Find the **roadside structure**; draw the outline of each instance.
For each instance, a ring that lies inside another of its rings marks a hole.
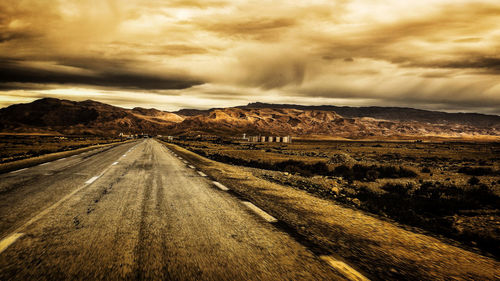
[[[290,136],[261,136],[263,135],[255,136],[246,136],[246,134],[243,134],[243,136],[242,140],[250,142],[268,142],[287,143],[292,143],[292,137]]]

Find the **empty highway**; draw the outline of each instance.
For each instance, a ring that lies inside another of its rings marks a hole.
[[[153,139],[147,139],[92,151],[37,166],[0,175],[0,280],[58,280],[62,279],[101,280],[341,280],[342,276],[305,247],[273,225],[273,218],[260,213],[250,203],[244,202],[225,191],[225,187],[215,184],[202,173],[198,172]]]

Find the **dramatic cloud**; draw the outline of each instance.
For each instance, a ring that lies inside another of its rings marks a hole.
[[[132,67],[128,68],[124,66],[128,64],[113,62],[118,64],[112,67],[106,67],[107,61],[98,61],[90,60],[87,62],[79,61],[73,62],[59,63],[37,62],[39,63],[27,62],[4,62],[0,67],[0,83],[7,86],[11,85],[28,83],[35,84],[40,84],[42,88],[47,84],[76,85],[103,86],[121,88],[134,88],[150,90],[161,89],[183,89],[202,83],[188,77],[183,77],[177,74],[165,75],[143,72],[139,72]]]
[[[0,106],[45,96],[58,97],[80,100],[88,97],[122,106],[147,105],[172,110],[182,107],[204,108],[221,105],[235,105],[256,101],[284,103],[405,106],[453,111],[475,111],[500,114],[500,3],[495,0],[429,0],[413,1],[379,0],[251,1],[188,1],[48,0],[2,0],[0,6]]]

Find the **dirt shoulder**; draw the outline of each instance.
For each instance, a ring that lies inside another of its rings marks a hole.
[[[89,146],[73,150],[59,152],[47,154],[35,157],[4,163],[0,164],[0,173],[4,173],[33,166],[63,158],[71,156],[95,149],[102,148],[111,147],[129,142],[134,140],[128,140],[121,142],[116,142]]]
[[[363,212],[339,205],[334,202],[316,197],[304,191],[270,182],[255,176],[255,169],[229,165],[207,159],[176,145],[165,143],[165,145],[183,157],[212,178],[228,186],[239,195],[251,201],[284,223],[303,239],[309,243],[327,253],[339,256],[368,274],[372,279],[389,280],[494,280],[500,278],[500,262],[492,258],[483,256],[448,244],[433,237],[409,231],[393,223],[379,219]]]

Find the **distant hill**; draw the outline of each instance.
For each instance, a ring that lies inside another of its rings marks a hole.
[[[469,113],[449,113],[408,108],[386,107],[358,107],[312,106],[254,103],[239,107],[202,110],[185,109],[175,112],[168,112],[155,109],[136,108],[132,109],[125,109],[90,100],[79,102],[49,98],[45,98],[26,104],[18,104],[0,109],[0,132],[28,133],[39,132],[56,132],[64,134],[101,134],[106,135],[136,133],[184,135],[208,134],[232,136],[244,133],[257,134],[307,136],[326,136],[352,138],[379,138],[440,136],[459,137],[482,136],[500,136],[500,116]]]
[[[7,132],[56,132],[66,134],[90,134],[109,135],[122,133],[137,133],[144,132],[152,133],[163,132],[170,126],[177,122],[181,122],[183,118],[175,114],[154,109],[145,109],[141,108],[127,109],[121,108],[90,100],[79,102],[49,98],[43,98],[27,104],[18,104],[0,109],[0,131]]]
[[[258,103],[251,103],[245,106],[240,106],[237,108],[251,109],[266,108],[281,109],[283,108],[305,110],[311,110],[332,111],[346,118],[354,118],[369,117],[377,119],[396,121],[409,121],[426,122],[434,124],[448,124],[453,123],[483,127],[494,126],[500,124],[500,116],[494,115],[489,115],[474,113],[450,113],[399,107],[378,107],[374,106],[368,107],[354,107],[342,106],[342,107],[330,105],[310,106],[287,104],[270,104],[256,102]]]

